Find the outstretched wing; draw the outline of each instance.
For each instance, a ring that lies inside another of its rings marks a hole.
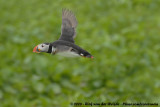
[[[61,31],[61,35],[59,39],[60,40],[62,40],[74,43],[74,39],[76,35],[76,31],[74,30],[76,30],[77,22],[76,18],[73,13],[69,10],[65,9],[62,9],[62,20]]]

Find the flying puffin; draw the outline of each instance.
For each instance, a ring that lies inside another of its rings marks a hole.
[[[77,21],[75,16],[70,10],[66,9],[62,9],[62,20],[61,31],[61,35],[59,39],[54,42],[50,43],[43,43],[38,45],[34,47],[33,52],[40,53],[40,52],[44,52],[52,54],[58,54],[63,56],[72,57],[80,56],[89,58],[93,58],[93,57],[90,53],[78,46],[74,43],[74,39],[76,36],[76,31]]]

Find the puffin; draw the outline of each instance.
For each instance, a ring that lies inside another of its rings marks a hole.
[[[73,12],[67,9],[62,9],[62,20],[61,31],[61,35],[59,39],[53,42],[49,43],[44,43],[38,44],[38,45],[34,47],[33,52],[38,53],[44,52],[47,53],[55,55],[57,54],[62,56],[71,57],[79,57],[94,58],[91,54],[77,45],[75,43],[74,38],[76,37],[76,33],[77,21],[75,16]]]

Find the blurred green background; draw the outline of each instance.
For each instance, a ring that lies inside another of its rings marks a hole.
[[[121,102],[160,102],[160,23],[160,0],[86,0],[84,1],[78,0],[12,0],[8,1],[4,0],[0,0],[0,107],[69,107],[71,102]],[[59,37],[61,32],[61,20],[62,8],[68,8],[74,12],[78,21],[76,44],[87,50],[95,57],[94,59],[80,58],[68,58],[55,55],[55,56],[48,54],[37,54],[32,52],[33,48],[39,43],[56,41]]]

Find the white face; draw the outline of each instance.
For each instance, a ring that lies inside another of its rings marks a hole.
[[[44,44],[39,44],[37,47],[37,51],[40,52],[47,52],[49,48],[49,44],[45,44],[43,43]]]

